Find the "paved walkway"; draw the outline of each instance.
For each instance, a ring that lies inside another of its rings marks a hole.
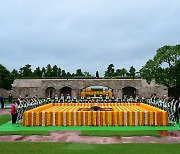
[[[163,137],[152,137],[148,136],[134,137],[103,137],[83,136],[79,136],[81,132],[79,131],[51,131],[51,136],[40,136],[36,135],[28,136],[15,135],[5,136],[0,136],[0,142],[15,142],[19,141],[36,142],[69,142],[84,143],[102,144],[121,143],[180,143],[180,131],[167,131]],[[8,109],[0,109],[0,116],[6,114],[10,114],[10,110]]]
[[[6,114],[10,114],[10,109],[0,109],[0,116]]]
[[[0,141],[7,142],[25,141],[28,142],[73,142],[80,143],[99,144],[103,144],[122,143],[180,143],[180,131],[173,131],[169,132],[170,134],[170,136],[165,136],[157,138],[157,137],[144,136],[140,137],[102,137],[78,136],[80,135],[80,131],[52,131],[51,134],[51,136],[40,136],[36,135],[28,136],[15,135],[7,136],[0,136]]]

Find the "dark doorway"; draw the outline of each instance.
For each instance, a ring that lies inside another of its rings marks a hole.
[[[49,95],[51,97],[49,98],[54,98],[55,92],[55,88],[51,87],[48,87],[46,90],[46,99]]]
[[[180,88],[176,87],[172,87],[168,89],[168,97],[180,97]]]
[[[69,94],[71,98],[71,90],[73,90],[69,87],[64,87],[60,89],[60,97],[62,93],[65,99],[66,99],[68,94]]]
[[[123,96],[126,95],[127,95],[127,97],[133,96],[131,97],[136,97],[136,88],[132,87],[124,87],[123,90]]]

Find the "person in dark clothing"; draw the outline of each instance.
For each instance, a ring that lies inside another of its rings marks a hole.
[[[3,97],[3,93],[0,98],[1,105],[1,109],[4,109],[4,104],[5,98]]]
[[[12,99],[13,97],[11,93],[9,95],[9,99],[8,100],[11,105],[12,103]]]

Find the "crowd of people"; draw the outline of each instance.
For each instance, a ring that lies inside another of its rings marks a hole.
[[[16,122],[21,120],[25,111],[35,108],[42,105],[54,102],[55,103],[62,103],[67,102],[72,103],[76,103],[81,102],[79,103],[102,102],[103,103],[112,102],[110,103],[121,102],[121,103],[126,102],[131,103],[142,102],[152,106],[154,106],[162,109],[168,111],[168,114],[169,120],[178,122],[179,124],[179,115],[178,115],[180,111],[180,97],[178,98],[170,98],[165,95],[159,98],[155,94],[153,95],[149,98],[139,97],[137,96],[135,97],[124,95],[121,99],[112,97],[111,99],[107,94],[105,97],[100,96],[99,97],[93,96],[95,97],[88,97],[86,98],[82,97],[78,100],[77,98],[71,98],[70,94],[67,94],[66,98],[62,93],[59,98],[57,92],[53,98],[52,99],[49,95],[46,99],[39,99],[37,95],[31,98],[27,95],[23,98],[19,95],[18,99],[13,101],[13,97],[11,93],[10,93],[8,101],[12,104],[11,107],[12,120],[12,124],[15,124]],[[2,110],[4,107],[4,99],[3,95],[1,95],[0,100]]]
[[[9,100],[8,98],[9,103],[13,104],[11,106],[11,110],[10,112],[12,116],[12,124],[16,124],[17,122],[22,120],[23,114],[26,111],[37,107],[45,104],[47,102],[44,100],[40,100],[37,96],[37,95],[33,96],[35,97],[29,98],[27,94],[23,99],[20,95],[16,100],[13,101],[13,97],[11,93],[9,95]],[[1,109],[4,109],[4,105],[5,99],[2,94],[0,98],[1,104]]]
[[[4,94],[1,94],[0,101],[1,105],[1,109],[4,109],[5,99],[3,95]],[[13,97],[11,93],[10,92],[8,100],[11,105],[12,103]]]
[[[165,95],[159,98],[155,95],[157,94],[155,94],[150,97],[152,98],[147,99],[146,102],[148,104],[162,109],[168,111],[168,114],[169,120],[174,121],[178,123],[179,123],[179,119],[180,105],[180,97],[175,98],[171,98]]]

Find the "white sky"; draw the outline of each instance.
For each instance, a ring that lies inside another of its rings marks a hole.
[[[83,71],[89,71],[93,76],[98,69],[102,77],[109,63],[113,63],[116,69],[125,67],[128,71],[131,65],[138,70],[150,59],[155,55],[157,49],[165,45],[175,45],[180,43],[180,0],[174,0],[101,0],[0,0],[0,63],[10,70],[22,67],[27,64],[31,64],[33,69],[39,66],[44,67],[48,64],[55,65],[72,73],[79,68]]]

